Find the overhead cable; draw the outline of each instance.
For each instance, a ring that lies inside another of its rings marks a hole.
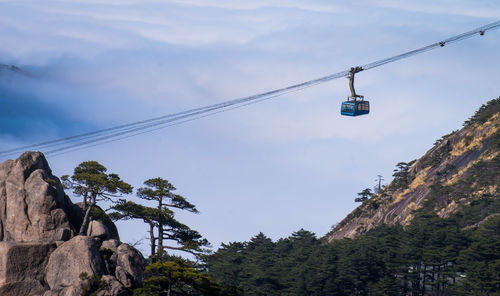
[[[19,153],[28,149],[35,149],[43,151],[47,155],[58,155],[107,143],[135,136],[156,130],[198,119],[216,114],[283,95],[287,93],[297,91],[349,75],[350,70],[343,71],[289,86],[258,94],[214,104],[152,118],[72,136],[43,142],[36,144],[23,146],[11,149],[0,151],[0,156],[5,156]],[[429,45],[397,55],[360,66],[361,71],[370,69],[403,59],[456,42],[478,35],[483,35],[488,31],[496,29],[500,27],[500,20],[492,23]]]

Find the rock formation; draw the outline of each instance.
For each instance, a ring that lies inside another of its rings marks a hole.
[[[0,164],[0,295],[5,296],[41,295],[46,296],[81,295],[95,291],[97,295],[130,295],[130,290],[140,285],[145,261],[141,254],[134,248],[117,240],[118,235],[113,224],[109,227],[98,221],[92,221],[87,236],[77,236],[77,231],[81,224],[83,213],[80,207],[72,203],[64,191],[59,179],[53,175],[44,155],[38,152],[25,152],[16,160],[8,160]]]

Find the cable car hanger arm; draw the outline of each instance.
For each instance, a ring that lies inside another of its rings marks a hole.
[[[363,69],[361,66],[357,66],[355,67],[351,67],[351,68],[348,75],[347,74],[347,78],[349,78],[349,85],[351,93],[351,96],[347,98],[353,99],[355,102],[357,97],[363,99],[364,97],[364,96],[356,94],[356,92],[354,86],[354,81],[355,73],[357,73],[363,71]]]

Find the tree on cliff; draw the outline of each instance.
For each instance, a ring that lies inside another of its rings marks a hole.
[[[394,183],[392,185],[397,189],[407,188],[409,181],[409,176],[408,171],[410,167],[413,162],[408,163],[404,162],[400,162],[396,164],[396,169],[393,170],[394,174],[393,175],[394,179],[392,183]]]
[[[117,212],[111,213],[112,219],[140,219],[149,225],[150,229],[149,231],[151,248],[151,255],[154,260],[163,258],[165,248],[166,249],[178,250],[191,253],[195,255],[205,252],[203,247],[208,245],[208,241],[202,238],[200,234],[196,231],[191,229],[186,225],[175,219],[173,209],[185,210],[194,213],[198,213],[197,208],[180,195],[172,193],[176,188],[167,180],[160,178],[147,179],[144,183],[145,187],[139,188],[137,192],[137,196],[142,199],[157,202],[156,207],[148,207],[129,201],[121,200],[111,208]],[[176,242],[179,246],[164,245],[165,241]]]
[[[156,253],[156,239],[155,230],[156,224],[155,218],[162,214],[157,212],[155,208],[146,207],[146,206],[129,201],[121,199],[111,208],[117,212],[110,213],[109,216],[112,220],[123,220],[138,219],[149,225],[149,230],[151,253],[152,255]]]
[[[354,199],[355,202],[363,202],[371,198],[374,194],[371,190],[370,188],[367,188],[365,189],[359,193],[356,194],[360,197]]]
[[[113,197],[117,197],[121,194],[128,194],[132,192],[133,187],[120,179],[119,175],[112,173],[108,174],[106,173],[107,169],[101,164],[96,161],[84,161],[75,168],[72,176],[66,175],[61,177],[66,189],[73,189],[74,195],[83,197],[83,199],[85,214],[82,224],[80,228],[79,235],[85,235],[90,218],[90,214],[94,206],[96,206],[97,202],[107,200],[111,201]]]

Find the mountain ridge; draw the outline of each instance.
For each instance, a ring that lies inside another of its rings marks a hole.
[[[494,203],[493,209],[488,210],[488,205],[477,215],[466,222],[462,219],[462,227],[469,227],[478,222],[499,211],[494,199],[499,196],[500,170],[500,97],[485,104],[468,120],[464,122],[464,127],[447,135],[436,141],[433,147],[417,160],[406,163],[398,163],[398,168],[395,172],[393,181],[372,198],[366,201],[350,213],[325,236],[327,243],[339,239],[356,237],[380,225],[408,225],[418,212],[433,212],[442,218],[448,218],[453,215],[458,215],[472,205],[486,201]]]

